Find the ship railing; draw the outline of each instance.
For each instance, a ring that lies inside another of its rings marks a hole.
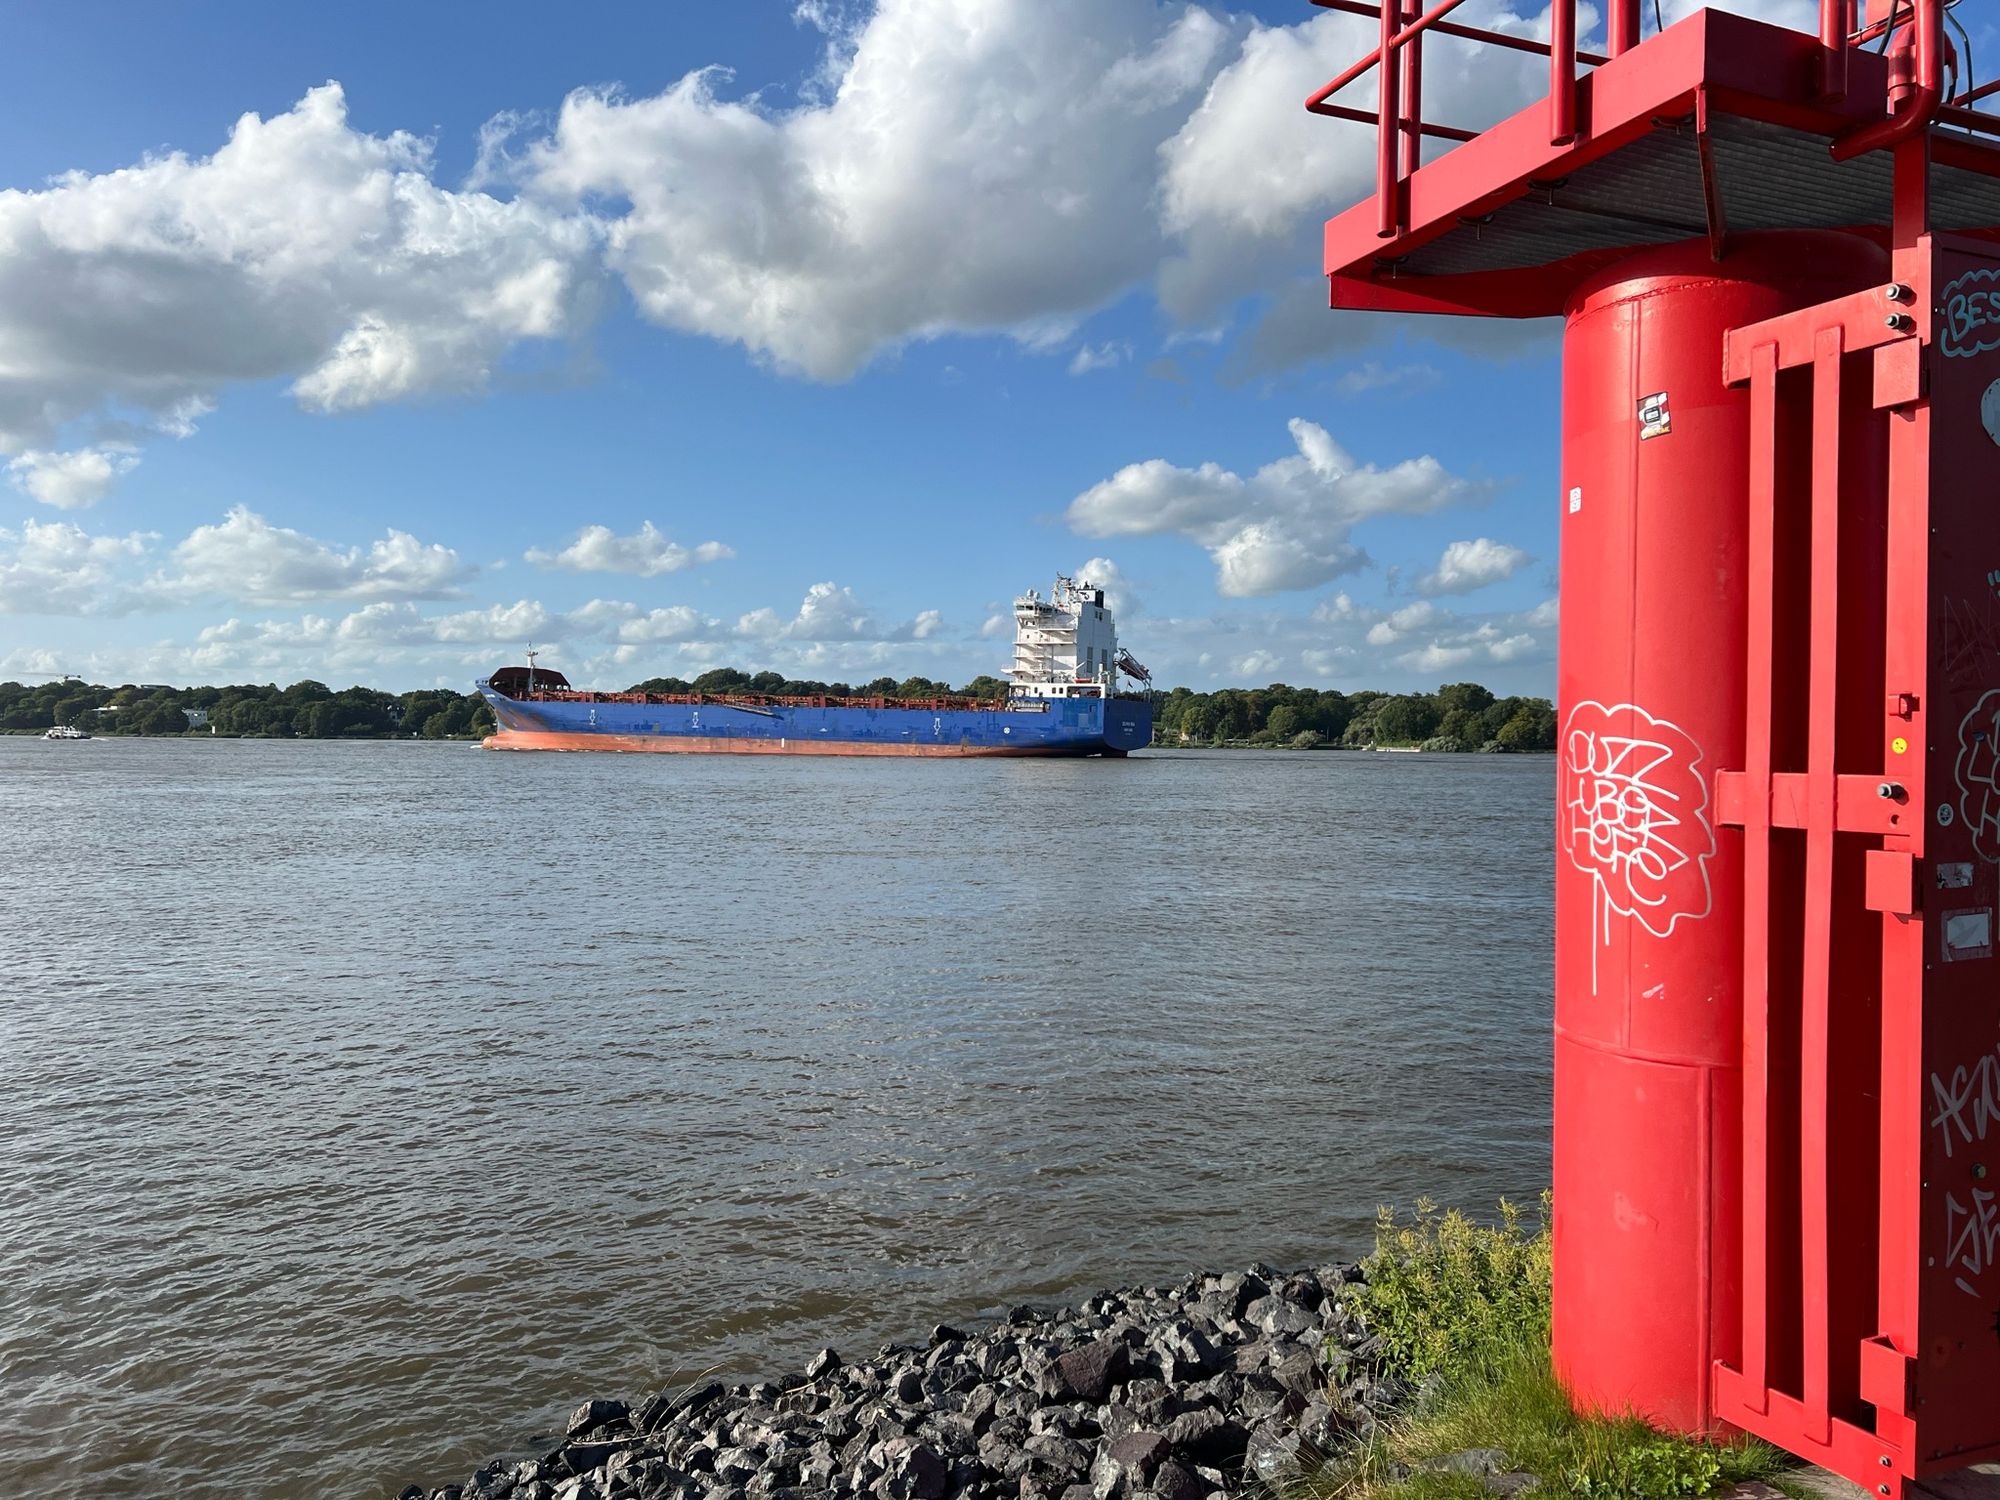
[[[538,690],[517,701],[560,702],[583,704],[632,704],[769,708],[849,708],[922,710],[927,712],[994,710],[1008,707],[1007,699],[955,695],[926,698],[906,698],[877,695],[815,695],[715,694],[609,693],[572,690]]]
[[[1547,130],[1551,146],[1570,146],[1589,135],[1578,111],[1579,70],[1603,65],[1641,44],[1642,0],[1605,0],[1606,38],[1602,53],[1579,47],[1576,0],[1552,0],[1548,40],[1524,37],[1447,19],[1465,0],[1438,0],[1426,10],[1415,0],[1310,0],[1316,6],[1377,21],[1377,46],[1305,100],[1311,113],[1374,127],[1377,235],[1393,240],[1408,229],[1407,183],[1422,164],[1422,143],[1429,138],[1457,144],[1474,139],[1479,132],[1424,117],[1423,54],[1426,37],[1440,35],[1548,58]],[[1839,161],[1892,145],[1935,123],[1983,135],[2000,135],[2000,117],[1971,107],[2000,91],[2000,79],[1977,85],[1968,77],[1947,79],[1946,17],[1950,0],[1864,0],[1874,19],[1862,22],[1857,0],[1819,0],[1820,89],[1831,98],[1846,93],[1849,51],[1884,41],[1884,34],[1911,28],[1909,86],[1894,78],[1882,118],[1852,128],[1833,142],[1832,153]],[[1372,73],[1376,75],[1376,102],[1372,110],[1336,102],[1334,96]]]

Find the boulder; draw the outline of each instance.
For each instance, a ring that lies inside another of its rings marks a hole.
[[[614,1422],[625,1423],[629,1416],[629,1409],[624,1402],[602,1399],[592,1399],[579,1406],[571,1415],[565,1429],[565,1436],[574,1437]]]
[[[1079,1400],[1095,1405],[1103,1404],[1113,1385],[1123,1379],[1130,1367],[1130,1352],[1123,1343],[1108,1339],[1101,1339],[1057,1357],[1044,1376],[1044,1392],[1064,1401]]]

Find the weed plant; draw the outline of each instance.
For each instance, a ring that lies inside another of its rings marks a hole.
[[[1383,1211],[1365,1283],[1355,1288],[1369,1331],[1380,1338],[1385,1369],[1419,1392],[1402,1410],[1301,1485],[1299,1500],[1485,1500],[1528,1484],[1494,1479],[1477,1462],[1446,1463],[1454,1456],[1499,1449],[1508,1473],[1535,1476],[1534,1500],[1701,1500],[1747,1481],[1775,1479],[1792,1462],[1778,1450],[1753,1439],[1714,1444],[1661,1432],[1636,1415],[1576,1414],[1550,1365],[1550,1202],[1544,1194],[1538,1223],[1531,1233],[1519,1209],[1503,1200],[1497,1224],[1484,1225],[1422,1199],[1407,1220]]]

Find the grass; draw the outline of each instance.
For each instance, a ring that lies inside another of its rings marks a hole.
[[[1296,1486],[1295,1500],[1486,1500],[1490,1493],[1481,1475],[1424,1466],[1474,1448],[1502,1450],[1506,1469],[1537,1475],[1536,1500],[1693,1500],[1726,1492],[1742,1481],[1778,1479],[1792,1463],[1788,1455],[1757,1440],[1711,1443],[1661,1432],[1636,1416],[1577,1415],[1549,1364],[1549,1201],[1544,1197],[1539,1228],[1529,1233],[1518,1210],[1503,1201],[1498,1225],[1484,1226],[1423,1201],[1406,1222],[1383,1214],[1361,1301],[1370,1331],[1382,1339],[1386,1367],[1421,1393],[1369,1437]]]

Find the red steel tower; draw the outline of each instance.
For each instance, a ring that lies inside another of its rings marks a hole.
[[[1561,514],[1555,1116],[1555,1364],[1580,1406],[1641,1412],[1684,1431],[1750,1430],[1888,1496],[1926,1477],[2000,1457],[2000,822],[2000,124],[1947,40],[1948,0],[1822,0],[1817,36],[1709,10],[1643,39],[1639,0],[1611,0],[1602,53],[1580,49],[1575,0],[1554,0],[1547,42],[1446,20],[1462,0],[1314,0],[1378,22],[1378,47],[1307,101],[1309,110],[1375,127],[1376,194],[1325,224],[1325,266],[1338,308],[1566,319]],[[1549,96],[1478,134],[1424,115],[1423,50],[1439,38],[1547,56]],[[1335,97],[1357,82],[1375,90],[1366,109]]]

